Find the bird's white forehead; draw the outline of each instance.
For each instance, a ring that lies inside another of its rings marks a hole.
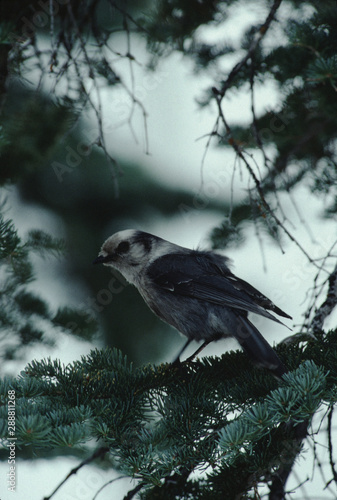
[[[113,250],[121,241],[125,241],[126,240],[130,241],[135,234],[137,230],[130,229],[128,230],[124,230],[116,233],[111,236],[103,243],[102,247],[102,251],[106,251],[108,252]]]
[[[114,236],[119,240],[128,240],[134,236],[137,232],[135,229],[126,229],[128,230],[123,230],[116,233],[111,237],[115,237]]]

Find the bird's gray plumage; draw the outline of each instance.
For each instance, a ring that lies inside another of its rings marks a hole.
[[[148,233],[134,230],[128,230],[117,233],[109,238],[103,245],[99,257],[93,262],[113,266],[131,283],[137,287],[140,293],[152,311],[163,320],[173,326],[190,340],[202,340],[206,343],[223,337],[234,336],[254,363],[269,369],[277,376],[282,376],[286,370],[274,351],[257,329],[248,319],[248,312],[258,314],[280,323],[271,312],[286,318],[291,318],[265,296],[245,281],[237,277],[229,270],[227,258],[216,253],[189,249],[175,245]]]

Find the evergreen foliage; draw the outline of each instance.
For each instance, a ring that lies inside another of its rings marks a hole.
[[[209,358],[178,366],[164,365],[133,368],[119,350],[93,350],[90,355],[66,366],[55,360],[32,361],[17,379],[3,379],[0,386],[1,408],[0,430],[5,445],[7,434],[7,405],[8,391],[14,390],[16,397],[16,427],[17,447],[30,449],[40,456],[51,450],[75,449],[80,445],[86,447],[94,440],[109,448],[115,469],[140,481],[143,498],[175,498],[177,487],[181,498],[188,498],[192,490],[194,498],[223,498],[224,490],[229,500],[240,494],[247,495],[255,483],[268,481],[283,464],[294,459],[297,453],[296,441],[291,423],[310,422],[317,409],[336,403],[337,332],[330,332],[326,336],[320,335],[316,341],[310,340],[303,347],[283,346],[281,354],[295,369],[285,376],[280,385],[269,375],[248,365],[242,352],[227,353],[220,358]],[[321,356],[323,342],[330,356]],[[305,360],[296,368],[298,361],[298,350]],[[192,472],[198,474],[187,479]]]
[[[44,299],[30,290],[29,285],[35,279],[33,266],[31,260],[32,255],[37,253],[43,257],[62,253],[64,249],[64,242],[49,235],[40,230],[31,230],[24,240],[19,236],[12,221],[0,215],[0,265],[2,281],[2,287],[0,295],[0,339],[2,347],[1,358],[6,359],[12,359],[22,354],[24,348],[37,342],[53,344],[59,332],[64,331],[71,332],[86,338],[92,338],[97,331],[97,321],[85,311],[79,311],[69,308],[59,308],[56,314],[52,312]]]

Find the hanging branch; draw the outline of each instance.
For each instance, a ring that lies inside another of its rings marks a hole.
[[[149,154],[149,145],[147,119],[147,112],[143,104],[135,94],[135,84],[133,70],[135,59],[131,52],[131,31],[128,23],[132,24],[139,32],[147,32],[130,14],[115,2],[108,0],[111,8],[121,13],[124,21],[122,26],[110,31],[99,31],[96,20],[96,14],[103,0],[89,0],[80,10],[76,3],[69,2],[56,8],[52,1],[48,0],[48,16],[50,45],[42,49],[38,26],[31,22],[32,31],[22,37],[12,32],[8,35],[13,45],[8,55],[8,61],[24,83],[24,73],[31,74],[31,68],[34,64],[37,69],[37,80],[27,80],[28,85],[38,91],[43,91],[45,82],[56,102],[67,103],[71,102],[71,110],[75,111],[73,123],[65,133],[64,138],[73,131],[85,109],[93,110],[98,130],[97,138],[89,145],[96,145],[102,149],[108,163],[112,168],[112,175],[116,197],[118,194],[118,177],[121,172],[117,161],[111,156],[105,136],[103,117],[104,110],[99,79],[104,78],[107,85],[118,85],[122,87],[131,102],[129,116],[126,122],[135,138],[132,124],[137,107],[142,114],[145,133],[145,153]],[[132,83],[130,89],[119,75],[117,75],[111,65],[111,61],[106,59],[105,50],[111,51],[109,44],[112,35],[120,30],[126,37],[127,50],[125,54],[111,50],[121,60],[127,60]],[[19,34],[20,24],[15,29]]]
[[[301,251],[306,257],[311,264],[318,268],[320,268],[300,243],[286,227],[273,210],[266,199],[260,182],[251,166],[247,160],[242,149],[234,138],[230,127],[224,115],[221,105],[224,97],[234,78],[250,59],[252,64],[250,77],[251,93],[253,92],[254,75],[253,74],[253,57],[256,49],[268,30],[282,1],[283,0],[275,0],[264,23],[261,26],[257,33],[253,42],[245,55],[240,62],[235,65],[225,81],[220,84],[220,89],[212,88],[218,109],[217,125],[220,118],[225,128],[228,139],[228,143],[232,146],[237,155],[244,163],[254,183],[263,207],[266,211],[289,238]],[[267,168],[269,159],[264,151],[262,143],[258,133],[254,105],[253,94],[252,94],[251,106],[253,117],[253,128],[255,137],[264,157],[264,162]],[[284,253],[283,249],[281,248],[282,253]]]
[[[216,92],[215,99],[218,106],[218,112],[220,116],[226,131],[228,138],[228,142],[233,148],[237,155],[244,163],[255,185],[255,187],[258,193],[263,206],[268,214],[272,217],[278,226],[282,228],[282,229],[289,238],[302,252],[307,258],[309,262],[319,269],[319,265],[315,262],[304,248],[292,234],[285,226],[275,213],[275,212],[270,206],[265,197],[261,184],[259,180],[256,176],[251,166],[244,155],[244,154],[238,143],[234,139],[231,129],[224,115],[223,111],[221,107],[221,96],[220,98]]]
[[[221,87],[219,91],[219,94],[222,100],[230,86],[234,78],[253,56],[256,49],[265,35],[274,19],[277,10],[282,2],[282,0],[275,0],[264,23],[261,26],[255,36],[255,38],[245,56],[241,60],[240,62],[236,64],[229,74],[226,80],[221,83]]]
[[[230,127],[225,117],[222,107],[222,102],[227,91],[242,68],[250,62],[250,77],[251,105],[253,133],[257,144],[263,155],[264,163],[265,167],[269,170],[270,161],[264,149],[258,130],[254,99],[254,78],[255,74],[254,65],[254,55],[257,48],[270,26],[281,3],[281,0],[276,0],[273,4],[264,23],[261,26],[256,34],[254,39],[245,55],[233,68],[230,72],[225,81],[221,82],[218,88],[213,87],[212,89],[218,108],[218,116],[210,137],[214,134],[214,130],[217,130],[220,119],[225,129],[229,144],[234,150],[236,154],[243,162],[254,184],[262,205],[266,212],[283,231],[288,237],[300,250],[305,255],[309,262],[318,269],[322,269],[309,254],[304,247],[285,225],[286,218],[279,199],[276,192],[277,205],[284,215],[284,221],[282,221],[271,207],[265,196],[261,181],[258,178],[246,157],[246,154],[234,138]]]
[[[316,311],[314,317],[311,322],[309,329],[313,332],[316,330],[322,330],[325,319],[329,316],[337,304],[337,264],[327,280],[329,284],[326,299]]]

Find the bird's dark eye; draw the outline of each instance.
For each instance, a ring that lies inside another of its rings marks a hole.
[[[128,251],[130,247],[130,243],[127,241],[121,241],[117,247],[116,251],[118,254],[122,254],[128,252]]]

